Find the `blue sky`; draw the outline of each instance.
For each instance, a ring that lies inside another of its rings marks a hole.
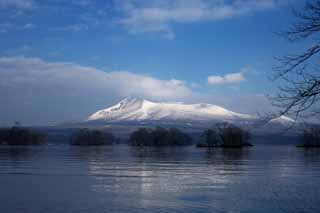
[[[301,7],[301,1],[275,0],[128,0],[86,0],[70,1],[62,0],[48,1],[26,0],[0,0],[0,93],[5,101],[0,104],[1,125],[8,125],[17,120],[27,124],[52,124],[64,121],[82,119],[92,112],[111,105],[128,96],[138,96],[157,101],[207,102],[220,105],[235,111],[254,114],[273,110],[264,96],[276,92],[275,84],[269,80],[275,62],[274,57],[301,50],[305,44],[291,44],[274,33],[286,29],[294,20],[291,11],[292,7]]]

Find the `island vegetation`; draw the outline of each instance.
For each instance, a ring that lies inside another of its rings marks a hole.
[[[253,145],[249,143],[250,137],[250,133],[247,131],[241,128],[231,124],[227,123],[221,123],[216,125],[213,128],[205,130],[201,135],[200,137],[200,141],[198,142],[197,147],[213,147],[234,148],[240,148]]]
[[[190,136],[176,128],[170,128],[168,129],[160,127],[155,127],[157,128],[141,128],[131,134],[129,138],[129,144],[133,146],[177,146],[192,145],[192,139]]]
[[[115,142],[115,138],[113,134],[97,130],[81,129],[80,130],[73,132],[70,139],[70,144],[73,145],[82,145],[86,146],[95,145],[111,145]]]
[[[46,142],[46,135],[43,134],[25,127],[21,127],[15,126],[13,127],[0,129],[0,144],[3,145],[38,145],[45,144]]]
[[[299,147],[303,147],[307,148],[316,147],[320,148],[320,126],[315,126],[317,125],[309,127],[305,129],[304,128],[303,135],[303,143],[296,146]]]

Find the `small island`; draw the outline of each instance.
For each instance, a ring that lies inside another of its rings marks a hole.
[[[129,140],[129,144],[133,146],[179,146],[192,145],[192,139],[190,136],[176,128],[174,128],[166,129],[161,127],[158,127],[154,128],[141,128],[131,134]]]
[[[73,145],[85,146],[89,146],[94,145],[92,146],[101,145],[111,145],[115,142],[115,138],[113,134],[97,130],[81,129],[72,133],[70,140],[70,144]]]
[[[19,127],[15,126],[13,127],[0,129],[0,144],[3,145],[41,145],[46,143],[46,136],[43,134],[30,129],[25,127]]]
[[[302,144],[298,144],[297,147],[304,148],[320,148],[320,127],[318,126],[311,126],[313,127],[306,128],[303,132],[303,142]]]
[[[204,131],[201,135],[199,143],[198,142],[197,147],[206,147],[213,148],[217,147],[228,148],[240,148],[244,147],[253,146],[250,142],[249,144],[250,137],[250,133],[248,131],[244,130],[241,128],[231,124],[227,123],[220,123],[222,124],[217,124],[215,127]]]

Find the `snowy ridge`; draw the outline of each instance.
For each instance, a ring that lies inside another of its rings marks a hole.
[[[282,116],[275,118],[272,119],[268,122],[271,123],[280,123],[284,125],[289,124],[295,123],[296,121],[288,117],[282,115]]]
[[[181,121],[185,120],[194,121],[227,120],[243,120],[254,119],[254,117],[246,114],[236,113],[216,105],[200,103],[201,104],[190,104],[176,103],[170,102],[162,103],[152,102],[147,100],[134,98],[129,98],[131,99],[126,99],[113,106],[99,111],[95,113],[88,117],[87,121],[94,121],[98,120],[111,121],[142,121],[151,120],[155,121],[160,120],[168,120]]]

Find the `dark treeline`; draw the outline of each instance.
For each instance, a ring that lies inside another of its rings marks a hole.
[[[315,125],[310,127],[309,127],[304,130],[303,135],[303,143],[297,146],[300,147],[320,147],[320,127],[319,125]]]
[[[129,140],[129,144],[133,146],[175,146],[188,145],[192,145],[192,141],[191,137],[186,134],[175,128],[166,129],[161,127],[157,127],[153,129],[151,128],[141,128],[131,134]]]
[[[21,127],[11,127],[13,128],[8,128],[0,129],[0,144],[13,145],[38,145],[45,144],[46,142],[46,137],[45,135],[27,128]]]
[[[70,142],[71,145],[110,145],[114,143],[115,142],[115,138],[113,134],[96,130],[82,129],[75,132],[71,135]]]
[[[235,148],[247,146],[252,146],[249,142],[250,138],[250,135],[248,131],[241,129],[241,128],[231,124],[225,123],[220,123],[222,124],[218,124],[214,127],[203,132],[197,145],[197,147],[226,147]]]
[[[226,123],[219,123],[213,127],[204,131],[200,136],[196,147],[211,147],[234,148],[239,148],[247,146],[252,146],[250,142],[251,137],[249,132],[232,124]],[[131,133],[128,140],[128,144],[134,146],[176,146],[191,145],[193,144],[192,139],[189,135],[176,128],[169,128],[157,127],[155,128],[141,128]],[[15,126],[10,128],[0,128],[0,145],[37,145],[46,144],[49,137],[45,134],[26,127]],[[59,139],[69,141],[69,145],[82,145],[86,146],[91,145],[110,145],[119,142],[113,134],[104,131],[88,129],[73,130],[71,135],[67,134]],[[320,147],[320,125],[313,125],[304,129],[303,134],[301,134],[301,144],[297,145],[299,147]]]

